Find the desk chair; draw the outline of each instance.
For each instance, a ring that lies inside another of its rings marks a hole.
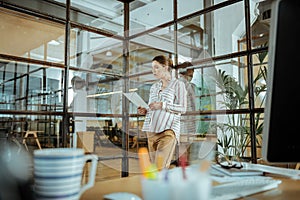
[[[44,132],[42,131],[26,131],[26,133],[23,139],[23,143],[25,146],[28,152],[28,146],[27,148],[26,140],[27,140],[29,135],[33,135],[33,137],[35,140],[40,150],[41,148],[42,150],[40,143],[38,139],[37,132]]]

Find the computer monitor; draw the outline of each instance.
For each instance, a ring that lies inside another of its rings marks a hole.
[[[269,162],[280,163],[293,163],[300,162],[300,117],[297,115],[300,114],[300,101],[298,95],[300,88],[300,32],[299,28],[300,12],[300,0],[273,0],[271,10],[270,33],[268,51],[269,61],[268,65],[266,102],[264,119],[263,142],[262,153],[263,151],[263,158]]]

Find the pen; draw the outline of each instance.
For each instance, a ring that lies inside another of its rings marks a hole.
[[[161,172],[163,181],[168,182],[169,177],[168,179],[168,173],[169,173],[168,169],[164,168],[161,170]]]
[[[156,162],[157,168],[160,172],[164,167],[163,164],[163,160],[164,160],[162,155],[159,153],[158,154]]]
[[[187,159],[186,154],[182,154],[179,158],[180,165],[182,169],[183,177],[184,180],[187,179],[186,170],[186,165]]]
[[[148,166],[145,170],[144,176],[148,179],[157,179],[158,177],[158,175],[157,170],[158,172],[156,165],[151,163],[150,166]]]

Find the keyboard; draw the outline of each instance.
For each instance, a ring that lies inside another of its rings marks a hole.
[[[239,198],[254,194],[265,191],[273,189],[278,187],[278,186],[281,182],[280,180],[276,180],[270,177],[249,177],[251,178],[246,178],[240,181],[237,181],[213,186],[211,196],[211,200],[230,200]]]

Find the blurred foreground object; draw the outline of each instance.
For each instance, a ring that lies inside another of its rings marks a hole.
[[[1,141],[0,148],[0,164],[1,168],[0,173],[0,200],[30,200],[34,199],[33,192],[31,186],[32,180],[32,159],[29,153],[22,147],[21,149],[15,145]]]

